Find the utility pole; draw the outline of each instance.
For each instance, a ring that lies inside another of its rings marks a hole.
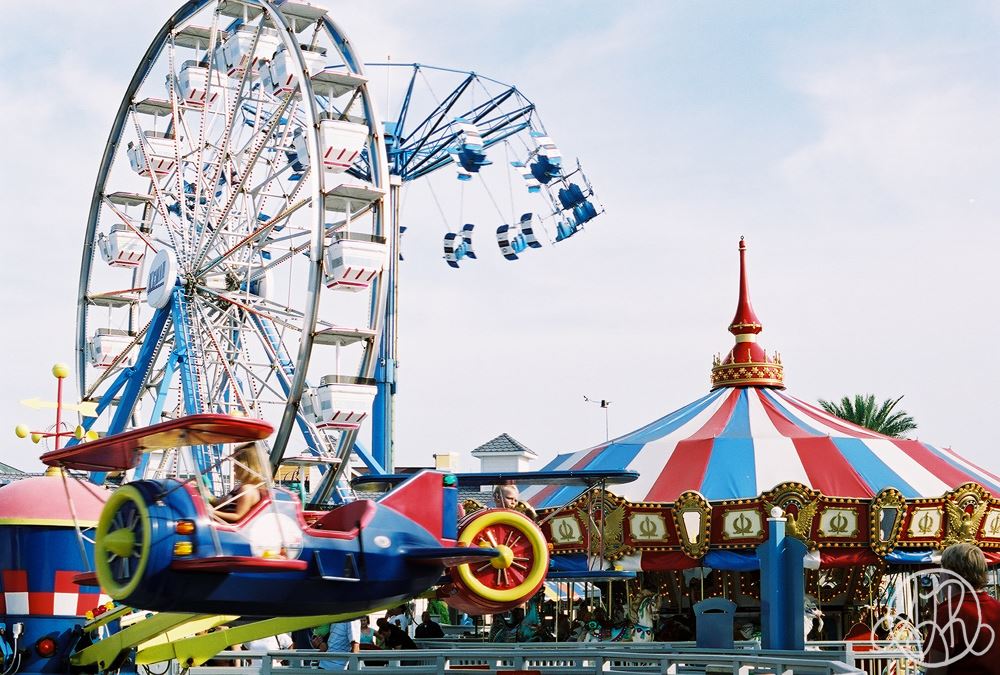
[[[599,405],[605,412],[605,423],[606,441],[609,441],[609,419],[608,414],[609,408],[612,402],[604,399],[592,399],[585,395],[583,397],[586,402]]]

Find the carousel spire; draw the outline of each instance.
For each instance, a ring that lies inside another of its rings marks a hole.
[[[762,324],[754,312],[749,296],[746,267],[746,244],[742,236],[739,243],[740,267],[739,298],[735,315],[728,329],[736,337],[736,343],[725,359],[715,356],[711,373],[712,389],[730,386],[746,386],[784,388],[783,379],[783,368],[778,353],[769,356],[757,342],[757,336],[762,330]]]

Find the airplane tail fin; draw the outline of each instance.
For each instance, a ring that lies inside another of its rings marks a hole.
[[[454,477],[436,471],[424,470],[405,481],[382,498],[379,503],[396,511],[407,517],[425,529],[444,544],[452,544],[457,537],[458,507],[458,492]]]

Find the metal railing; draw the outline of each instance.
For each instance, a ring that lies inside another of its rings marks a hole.
[[[346,661],[348,671],[371,670],[380,675],[440,675],[447,672],[489,675],[506,672],[537,675],[634,675],[644,673],[659,675],[679,675],[689,673],[728,673],[734,675],[867,675],[865,670],[847,665],[832,651],[790,652],[737,650],[706,652],[691,648],[671,647],[649,642],[642,650],[615,647],[555,648],[547,648],[522,645],[492,646],[488,649],[450,649],[395,651],[369,651],[343,654],[297,651],[252,652],[245,651],[223,652],[217,659],[240,661],[233,664],[190,668],[187,675],[247,675],[251,673],[274,675],[317,675],[319,660]]]

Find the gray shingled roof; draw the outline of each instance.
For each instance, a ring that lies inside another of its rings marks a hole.
[[[528,453],[532,458],[537,458],[537,454],[533,451],[522,444],[505,432],[476,448],[471,452],[472,456],[477,457],[487,454]]]
[[[0,462],[0,474],[21,475],[25,475],[25,472],[2,462]]]

